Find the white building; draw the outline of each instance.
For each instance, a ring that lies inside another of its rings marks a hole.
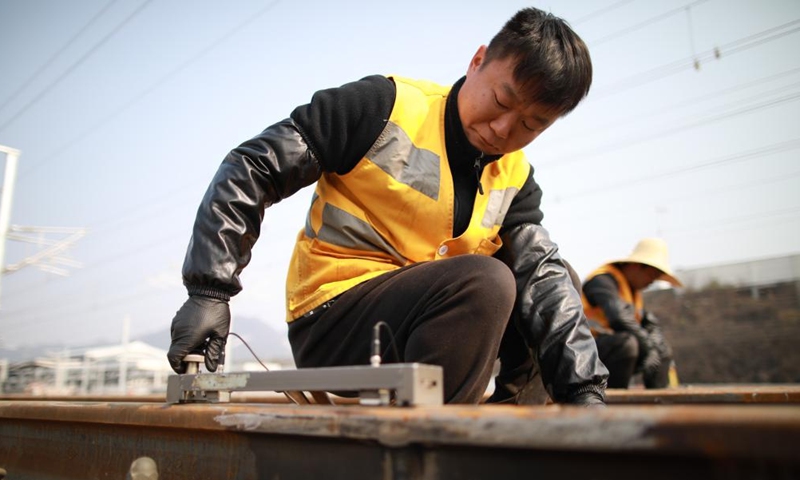
[[[768,258],[682,270],[678,268],[676,275],[687,288],[698,289],[714,284],[737,287],[767,286],[783,283],[800,281],[800,254]]]
[[[800,301],[800,254],[785,256],[773,257],[733,263],[714,265],[690,269],[677,270],[676,275],[688,289],[698,290],[713,285],[748,290],[755,299],[779,287],[782,297],[791,296]]]
[[[135,340],[126,344],[61,352],[26,362],[8,365],[5,381],[2,382],[2,393],[22,393],[34,395],[140,395],[165,392],[167,378],[172,371],[166,359],[166,351]]]

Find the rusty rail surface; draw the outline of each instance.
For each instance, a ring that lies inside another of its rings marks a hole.
[[[610,389],[606,391],[607,403],[611,405],[634,404],[662,404],[666,405],[681,404],[800,404],[800,384],[741,384],[737,385],[727,384],[718,385],[686,385],[674,388],[646,390],[642,388],[620,389]],[[0,400],[21,401],[75,401],[98,402],[150,402],[163,403],[165,399],[165,394],[156,394],[132,396],[114,395],[69,396],[65,395],[52,396],[35,396],[20,394],[0,394]],[[232,392],[231,403],[252,403],[289,404],[288,400],[283,394],[275,392]],[[346,405],[358,403],[358,399],[333,396],[334,403]]]
[[[154,461],[161,479],[303,479],[310,478],[439,480],[460,478],[489,479],[539,476],[543,478],[704,478],[800,478],[797,447],[800,443],[800,405],[728,405],[614,406],[600,410],[571,407],[463,406],[383,408],[357,406],[294,406],[277,404],[167,405],[163,403],[0,401],[0,468],[7,470],[9,479],[123,479],[136,458],[149,457]]]
[[[739,404],[800,404],[800,384],[731,385],[725,385],[704,385],[696,386],[690,385],[673,388],[648,390],[642,389],[608,389],[606,395],[608,404]]]

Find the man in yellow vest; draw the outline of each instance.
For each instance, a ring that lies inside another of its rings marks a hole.
[[[657,280],[664,280],[678,287],[682,284],[673,274],[669,265],[667,246],[661,238],[647,238],[640,241],[628,257],[604,264],[588,276],[582,287],[584,309],[597,344],[600,357],[610,372],[608,383],[609,388],[627,388],[633,375],[638,372],[642,373],[645,388],[663,388],[668,386],[672,352],[654,315],[644,309],[641,291]]]
[[[287,278],[286,305],[290,342],[297,368],[369,364],[374,326],[383,321],[392,332],[383,336],[384,360],[442,365],[446,403],[476,403],[482,400],[498,356],[502,364],[492,402],[542,403],[541,386],[554,401],[587,406],[603,405],[607,371],[600,361],[575,288],[553,242],[541,224],[541,191],[521,150],[577,105],[590,90],[592,66],[586,45],[563,20],[535,8],[525,8],[513,16],[487,46],[480,46],[470,61],[465,75],[450,87],[394,76],[375,75],[315,94],[310,102],[230,152],[221,164],[199,208],[183,268],[183,280],[190,296],[173,319],[168,359],[176,373],[185,371],[184,356],[191,352],[204,352],[207,369],[216,371],[231,323],[228,300],[241,290],[239,275],[249,261],[252,247],[259,235],[264,209],[307,186],[316,184],[304,226],[299,231]]]

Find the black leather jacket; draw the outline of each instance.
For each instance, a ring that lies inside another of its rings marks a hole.
[[[259,235],[265,208],[316,182],[323,172],[346,174],[361,160],[386,125],[395,100],[395,88],[391,80],[381,76],[371,76],[341,87],[317,92],[310,103],[295,109],[290,118],[269,127],[228,154],[214,177],[199,209],[183,267],[183,280],[190,294],[199,294],[227,300],[241,290],[239,275],[250,260],[251,250]],[[543,216],[540,210],[541,191],[532,174],[510,206],[501,230],[504,246],[497,256],[511,268],[517,279],[518,290],[515,321],[530,347],[537,352],[544,382],[554,401],[567,402],[576,395],[591,392],[603,398],[607,371],[600,361],[582,310],[580,296],[572,285],[567,271],[546,231],[540,224]],[[456,191],[454,237],[466,229],[479,185],[480,169],[498,157],[486,157],[467,141],[458,116],[457,94],[463,79],[457,82],[448,100],[446,115],[447,150]]]

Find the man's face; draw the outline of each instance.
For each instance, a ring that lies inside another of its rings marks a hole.
[[[647,265],[636,263],[632,263],[629,268],[625,273],[631,286],[635,290],[642,290],[651,284],[663,275],[661,271]]]
[[[513,77],[514,61],[510,59],[495,59],[487,63],[485,61],[486,46],[481,46],[470,63],[465,81],[459,92],[458,101],[460,118],[467,138],[474,147],[487,154],[492,155],[504,154],[519,150],[532,142],[559,117],[559,113],[544,106],[529,102],[524,98]]]

